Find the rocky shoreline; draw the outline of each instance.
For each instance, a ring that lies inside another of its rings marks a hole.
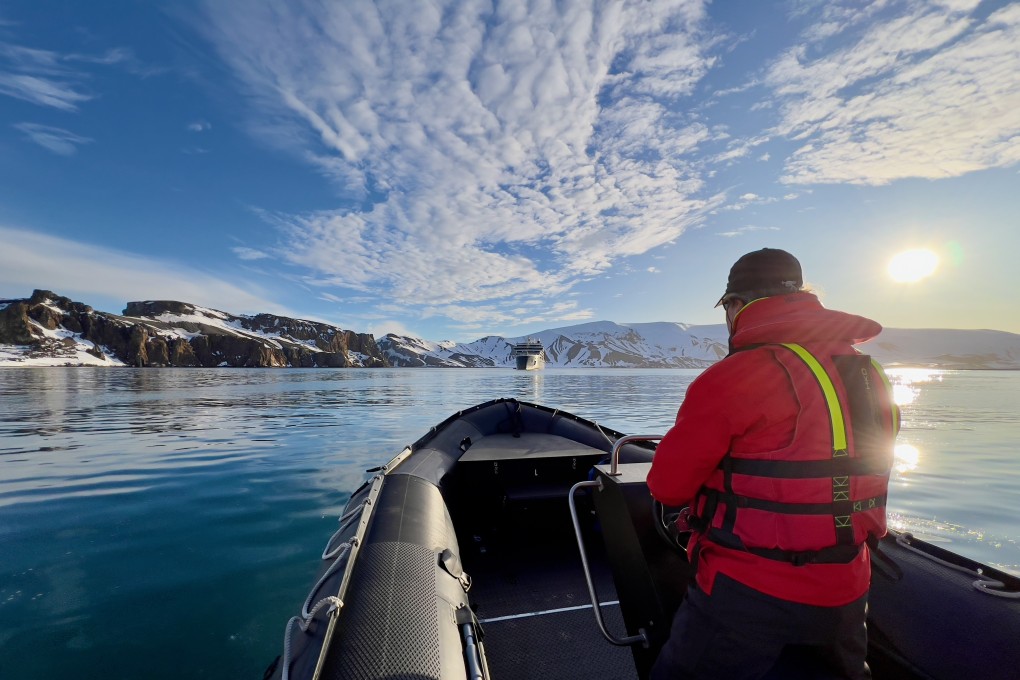
[[[0,301],[0,345],[19,346],[26,358],[39,357],[66,358],[68,365],[80,365],[79,351],[95,358],[94,365],[121,365],[137,367],[386,367],[390,365],[371,334],[358,333],[321,323],[278,317],[271,315],[237,316],[177,301],[129,302],[122,315],[98,311],[89,306],[44,290],[35,290],[29,299]]]

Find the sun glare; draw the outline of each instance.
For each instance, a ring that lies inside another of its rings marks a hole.
[[[902,283],[911,283],[916,282],[933,274],[939,264],[939,257],[933,252],[926,249],[915,249],[902,252],[894,256],[888,266],[888,272],[894,281]]]

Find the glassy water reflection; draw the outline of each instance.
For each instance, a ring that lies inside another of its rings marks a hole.
[[[332,533],[340,509],[370,467],[382,463],[453,412],[496,397],[513,397],[567,410],[626,433],[653,433],[667,430],[696,371],[588,370],[468,370],[8,369],[0,371],[0,539],[0,677],[257,677],[280,648],[284,623],[307,593],[323,542]],[[1012,511],[1020,505],[1020,467],[1014,455],[1020,429],[1020,372],[890,372],[903,414],[889,504],[892,524],[981,560],[1020,571],[1019,530]]]

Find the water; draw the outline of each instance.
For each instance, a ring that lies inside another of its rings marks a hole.
[[[335,528],[340,510],[369,467],[382,463],[454,411],[497,397],[514,397],[564,409],[626,433],[664,432],[696,371],[546,369],[540,372],[482,369],[412,370],[70,369],[48,368],[0,370],[0,678],[256,678],[280,651],[285,621],[297,611],[314,579],[323,544]],[[1020,529],[1012,513],[1020,506],[1020,468],[1015,449],[1020,437],[1020,372],[902,372],[894,375],[905,418],[889,501],[893,524],[982,561],[1020,572]]]

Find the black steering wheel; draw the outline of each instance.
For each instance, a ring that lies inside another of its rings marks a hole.
[[[686,508],[679,508],[666,506],[661,502],[652,498],[652,513],[653,523],[657,533],[660,537],[671,549],[680,551],[685,557],[687,553],[687,546],[690,535],[690,530],[681,530],[677,525],[677,520]]]

